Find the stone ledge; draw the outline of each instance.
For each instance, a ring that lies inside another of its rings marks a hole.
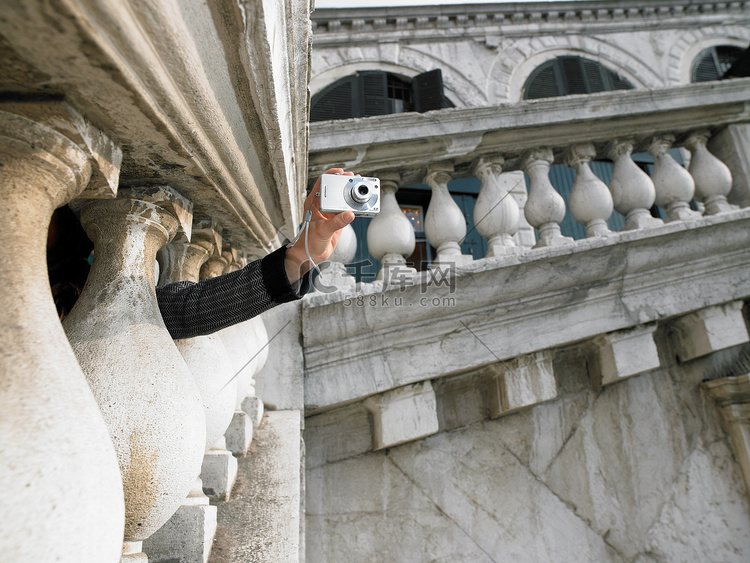
[[[606,239],[580,241],[570,246],[539,250],[497,261],[481,260],[456,276],[453,291],[448,286],[414,287],[380,293],[374,283],[360,306],[351,292],[316,296],[303,303],[303,329],[306,367],[305,390],[306,410],[309,414],[412,383],[473,370],[498,361],[561,346],[651,322],[661,321],[722,303],[746,299],[750,294],[750,209],[688,223],[672,224],[649,231],[632,232]],[[447,307],[431,307],[432,300],[454,299]]]

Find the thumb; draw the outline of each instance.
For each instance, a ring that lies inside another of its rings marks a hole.
[[[321,234],[327,238],[331,237],[338,231],[342,229],[353,221],[355,217],[353,212],[349,211],[344,211],[321,225]]]

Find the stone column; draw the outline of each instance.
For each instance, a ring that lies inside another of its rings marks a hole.
[[[189,203],[167,186],[121,190],[118,200],[88,202],[81,211],[81,223],[95,246],[92,268],[83,293],[64,323],[67,334],[105,419],[115,446],[122,474],[126,508],[124,561],[142,561],[141,543],[162,526],[180,506],[200,470],[205,444],[205,422],[204,409],[191,373],[174,344],[161,319],[154,291],[154,268],[156,252],[174,236],[181,216],[184,230],[190,230]]]
[[[727,198],[732,188],[732,175],[728,167],[716,157],[708,151],[706,145],[711,133],[707,130],[701,130],[691,134],[685,142],[685,146],[691,153],[689,171],[695,182],[695,197],[705,205],[705,215],[711,215],[732,210],[732,206],[728,203]]]
[[[663,224],[662,220],[652,216],[650,210],[655,200],[655,190],[653,182],[646,172],[639,168],[631,158],[634,144],[633,139],[616,139],[609,144],[608,149],[609,156],[614,162],[614,168],[609,188],[612,195],[614,207],[617,211],[626,217],[626,222],[623,230],[634,230]]]
[[[0,532],[0,551],[4,560],[32,562],[55,561],[97,562],[114,563],[119,559],[124,521],[124,508],[121,479],[114,449],[101,413],[61,327],[48,283],[45,245],[52,212],[80,193],[87,186],[92,168],[87,156],[75,143],[53,129],[20,116],[0,111],[0,239],[3,243],[3,266],[0,271],[3,304],[0,308],[0,481],[4,496]]]
[[[674,141],[674,135],[663,135],[652,139],[647,151],[654,157],[655,161],[652,177],[656,194],[655,203],[667,211],[667,222],[700,217],[700,213],[690,210],[689,203],[693,198],[695,191],[695,183],[689,172],[675,161],[673,157],[668,152]]]
[[[575,180],[570,195],[569,203],[571,212],[575,220],[586,227],[587,237],[604,236],[611,234],[606,222],[612,214],[613,208],[613,200],[608,188],[591,170],[589,163],[597,155],[592,143],[572,145],[565,154],[566,165],[576,170]]]
[[[205,409],[206,423],[205,451],[208,456],[212,447],[217,445],[222,438],[233,417],[236,392],[236,382],[232,381],[233,371],[225,348],[220,338],[214,334],[176,340],[175,343],[195,379]],[[216,527],[216,506],[209,506],[209,499],[203,492],[203,481],[198,476],[188,497],[165,525],[144,542],[144,550],[150,557],[158,560],[173,559],[193,563],[201,563],[208,557]],[[195,282],[199,281],[199,270],[212,254],[221,250],[222,240],[211,221],[195,222],[190,241],[184,232],[178,232],[175,238],[166,248],[167,264],[162,277],[165,283],[182,281]],[[208,483],[210,489],[232,490],[230,483]],[[219,470],[210,473],[209,479],[215,477],[232,477],[232,472]],[[231,457],[236,477],[236,460],[225,450],[221,462]]]
[[[400,174],[394,173],[379,174],[381,182],[381,211],[370,223],[367,233],[368,250],[373,257],[381,262],[382,266],[377,279],[385,279],[387,283],[405,282],[411,279],[416,273],[416,269],[407,266],[405,259],[413,253],[415,248],[415,236],[414,229],[409,220],[400,209],[395,195],[399,187]]]
[[[357,244],[356,234],[350,223],[342,231],[337,245],[329,260],[320,265],[319,264],[320,272],[313,282],[316,290],[325,293],[329,293],[341,289],[355,285],[356,281],[354,277],[347,272],[346,267],[354,258],[356,254]]]
[[[458,266],[465,265],[473,260],[473,256],[461,254],[460,244],[467,234],[466,222],[463,214],[449,192],[448,183],[452,176],[453,168],[451,164],[439,163],[429,166],[424,182],[432,188],[432,193],[425,219],[425,232],[430,244],[437,249],[437,256],[433,263],[433,267],[451,264]]]
[[[494,257],[520,252],[513,238],[519,227],[519,208],[515,199],[510,195],[517,182],[516,178],[501,173],[504,159],[501,155],[494,158],[481,158],[473,165],[474,173],[481,179],[481,189],[474,208],[474,221],[477,230],[488,242],[488,251],[485,257]]]
[[[572,237],[564,237],[561,232],[560,225],[565,216],[565,203],[562,197],[554,188],[549,179],[549,169],[554,159],[552,150],[547,148],[540,148],[526,153],[521,159],[523,171],[529,176],[529,195],[524,210],[525,216],[529,223],[539,231],[539,239],[534,248],[563,245],[573,241]]]

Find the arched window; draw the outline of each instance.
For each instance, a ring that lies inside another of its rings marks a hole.
[[[563,56],[546,62],[534,70],[524,86],[523,93],[523,99],[534,99],[617,90],[630,89],[635,88],[630,82],[595,61],[575,56]]]
[[[361,71],[338,80],[312,97],[310,121],[318,121],[391,114],[412,111],[422,112],[454,106],[443,94],[442,74],[439,68],[416,76],[410,80],[382,71]]]
[[[694,61],[691,76],[691,82],[700,82],[716,80],[720,79],[738,58],[742,54],[743,49],[737,47],[724,45],[711,47],[702,51]]]

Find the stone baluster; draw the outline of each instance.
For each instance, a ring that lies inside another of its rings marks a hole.
[[[653,182],[646,172],[639,168],[631,158],[634,144],[633,139],[616,139],[609,144],[608,149],[609,156],[614,162],[614,168],[609,188],[611,193],[615,209],[626,217],[626,222],[623,230],[634,230],[663,224],[662,220],[652,216],[650,210],[655,200],[655,190]]]
[[[463,214],[449,192],[448,183],[452,177],[453,169],[452,165],[444,163],[438,163],[429,166],[424,182],[432,188],[432,193],[425,219],[425,232],[430,244],[437,249],[437,256],[432,262],[433,267],[452,264],[459,266],[467,264],[473,260],[472,255],[462,255],[460,246],[467,233],[466,221]]]
[[[238,258],[238,253],[237,249],[232,247],[230,243],[225,241],[223,245],[222,256],[226,261],[226,266],[223,273],[228,273],[236,271],[240,269]]]
[[[50,561],[117,562],[120,556],[124,518],[122,483],[114,449],[101,413],[61,327],[48,283],[45,245],[52,212],[85,189],[93,170],[86,153],[67,137],[42,124],[2,111],[0,115],[0,237],[5,250],[0,282],[4,298],[0,313],[0,372],[0,484],[4,492],[2,519],[0,523],[0,551],[4,560],[34,562]]]
[[[253,370],[249,374],[247,389],[244,393],[244,398],[240,398],[244,391],[238,390],[239,408],[249,416],[255,429],[261,424],[264,408],[262,400],[256,395],[255,382],[255,377],[265,365],[268,357],[268,346],[269,340],[263,319],[259,316],[239,325],[247,336],[248,349],[250,357],[253,358]]]
[[[503,157],[498,156],[493,158],[481,158],[473,165],[474,173],[481,179],[481,189],[474,208],[474,220],[477,230],[488,242],[488,249],[486,257],[495,257],[515,253],[520,250],[513,238],[519,227],[519,208],[515,199],[511,196],[511,192],[519,180],[512,176],[502,174]]]
[[[204,279],[213,278],[223,274],[225,269],[228,267],[228,263],[225,257],[219,252],[218,252],[209,257],[206,263],[203,264],[200,271],[200,279]]]
[[[314,283],[315,290],[327,293],[355,285],[356,281],[354,277],[347,272],[346,265],[350,263],[356,255],[357,243],[356,233],[350,223],[342,231],[337,245],[329,260],[320,265],[320,274],[315,278]]]
[[[691,158],[688,170],[695,181],[695,197],[705,205],[705,215],[711,215],[732,210],[732,206],[728,203],[727,198],[732,188],[732,175],[728,167],[709,151],[706,146],[711,134],[708,130],[701,130],[691,134],[685,142],[685,146],[691,153]]]
[[[695,183],[689,172],[675,161],[673,157],[668,152],[674,141],[674,135],[664,135],[653,138],[649,144],[648,151],[655,159],[655,163],[652,176],[656,194],[655,203],[667,211],[667,222],[700,217],[699,213],[690,209],[689,203],[693,198],[695,190]]]
[[[205,444],[205,422],[204,409],[192,375],[166,329],[159,313],[154,287],[154,265],[157,251],[175,235],[181,217],[183,229],[189,232],[189,203],[168,186],[121,190],[117,200],[88,202],[81,211],[81,223],[95,245],[93,264],[83,293],[63,325],[109,428],[119,459],[125,497],[124,561],[145,561],[145,554],[139,553],[142,542],[162,526],[180,506],[200,470]]]
[[[569,203],[571,212],[575,220],[586,227],[587,237],[604,236],[611,234],[606,222],[612,213],[613,209],[613,201],[612,196],[605,183],[600,180],[592,171],[589,163],[597,155],[592,143],[572,145],[566,152],[565,159],[566,165],[576,170],[575,180],[570,194]]]
[[[524,210],[525,217],[529,223],[539,231],[539,239],[534,248],[563,245],[572,242],[573,238],[562,236],[560,225],[565,216],[565,203],[562,197],[554,188],[549,179],[549,169],[554,159],[552,150],[547,148],[539,148],[526,153],[522,158],[522,168],[529,177],[529,195]]]
[[[381,184],[381,211],[371,222],[368,228],[367,235],[368,249],[371,255],[381,262],[382,266],[377,279],[384,279],[388,283],[396,279],[402,283],[411,279],[416,273],[415,269],[407,266],[405,259],[413,253],[415,248],[415,236],[414,229],[409,220],[400,209],[396,196],[400,175],[396,173],[379,173]]]
[[[221,339],[214,334],[175,340],[176,345],[194,377],[205,409],[206,423],[205,453],[215,457],[223,453],[209,451],[221,440],[233,417],[237,389],[232,377],[234,373],[227,352]],[[195,481],[188,497],[165,525],[144,542],[144,550],[150,558],[192,561],[200,561],[209,553],[217,523],[216,506],[209,506],[209,499],[203,492],[203,482],[199,476]],[[178,232],[173,241],[165,247],[167,259],[162,278],[165,283],[184,281],[198,282],[200,269],[210,256],[222,248],[222,239],[211,220],[195,222],[190,241],[184,232]],[[213,459],[207,485],[210,490],[230,491],[231,485],[222,481],[224,477],[233,478],[236,474],[236,461],[229,451],[224,450],[224,458],[230,457],[234,463],[228,470],[214,467],[217,461]],[[204,457],[202,471],[206,464]],[[218,476],[220,482],[214,482]]]

